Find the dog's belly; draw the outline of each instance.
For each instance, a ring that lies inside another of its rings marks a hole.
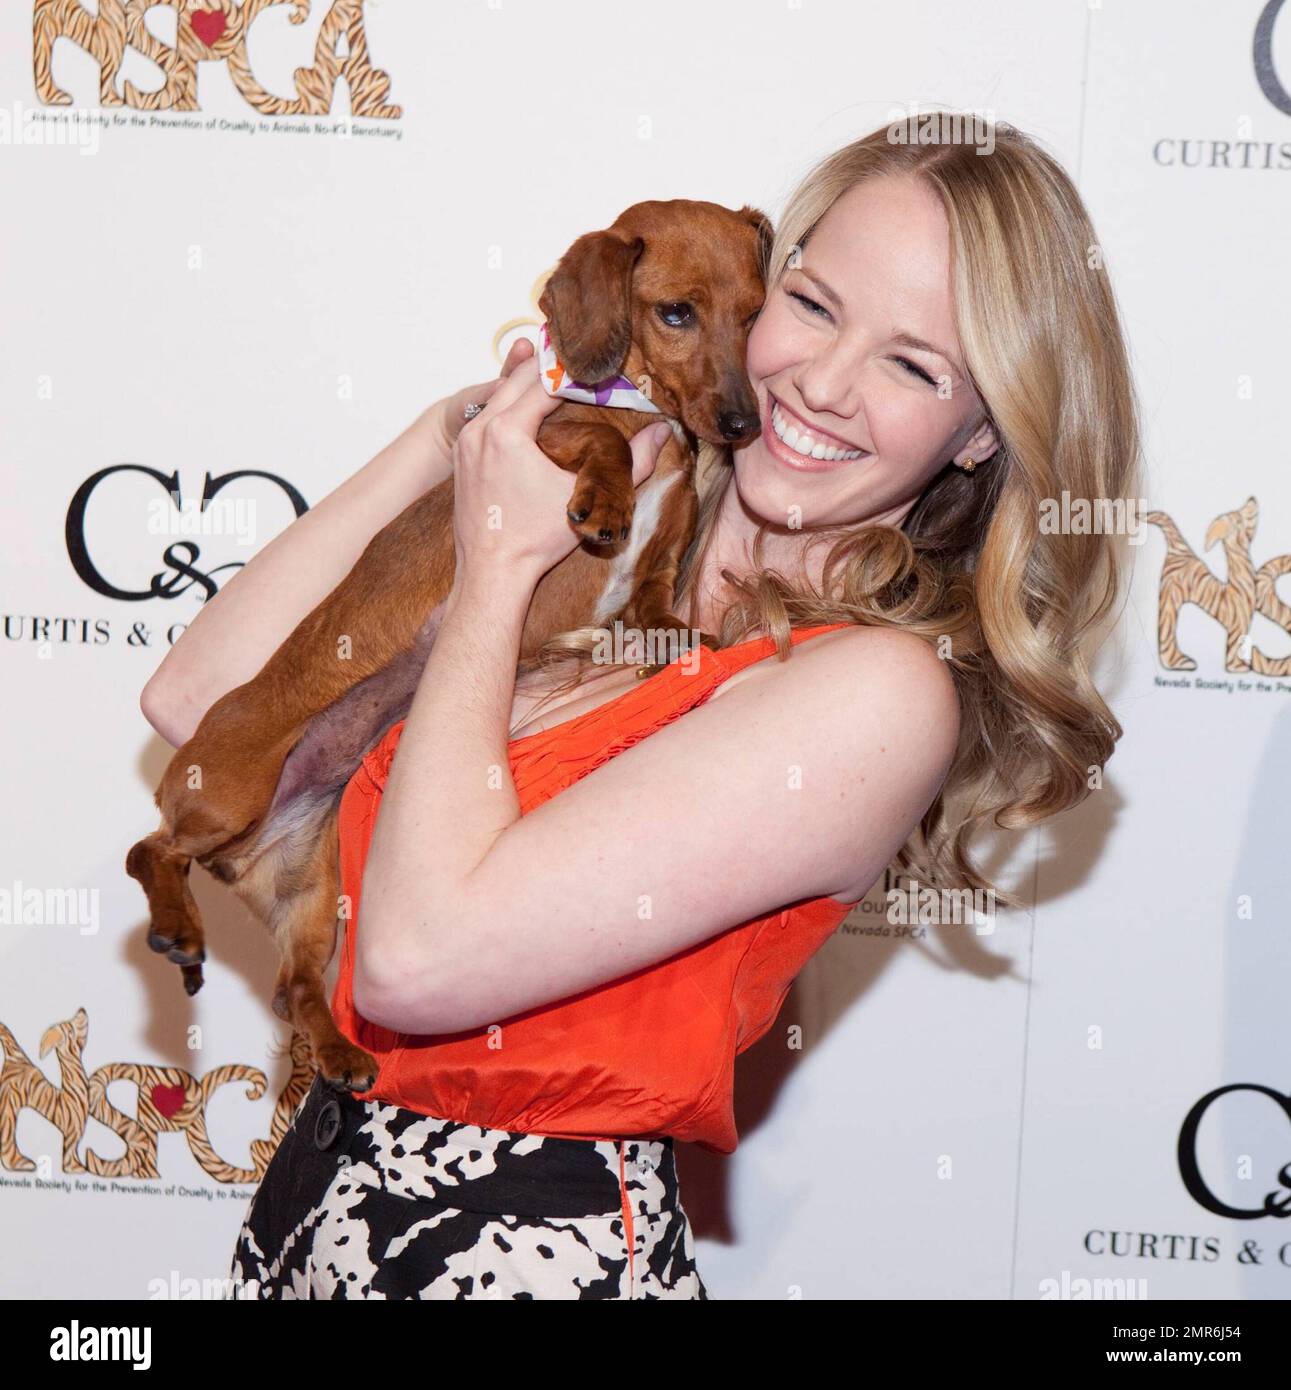
[[[300,852],[307,854],[315,831],[369,751],[392,726],[407,713],[443,616],[441,603],[420,628],[412,646],[311,719],[284,762],[270,807],[250,837],[223,847],[199,861],[217,877],[238,887],[254,910],[285,886],[240,880],[262,878],[252,868],[275,850],[274,880],[289,879]]]
[[[406,716],[442,619],[443,604],[439,605],[421,627],[412,645],[376,674],[359,683],[338,700],[312,718],[284,764],[266,820],[271,821],[301,796],[340,792],[367,753],[394,723]]]

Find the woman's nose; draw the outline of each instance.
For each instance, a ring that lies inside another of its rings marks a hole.
[[[861,410],[861,400],[857,370],[853,364],[818,359],[801,373],[796,383],[803,403],[811,411],[831,414],[850,420]]]

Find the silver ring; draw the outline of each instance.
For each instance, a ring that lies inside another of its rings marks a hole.
[[[483,411],[485,407],[483,404],[472,403],[467,404],[464,408],[464,417],[466,421],[470,421]]]

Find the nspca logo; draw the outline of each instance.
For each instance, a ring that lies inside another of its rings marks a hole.
[[[253,74],[247,42],[256,19],[268,9],[287,3],[291,25],[302,25],[308,20],[313,0],[200,0],[176,0],[165,8],[177,12],[173,45],[161,40],[145,21],[157,0],[99,0],[94,15],[78,0],[36,0],[33,13],[33,65],[37,98],[47,106],[71,106],[73,97],[56,84],[51,69],[56,40],[65,39],[97,61],[100,71],[100,105],[150,111],[197,111],[198,63],[223,62],[233,84],[252,108],[267,116],[329,115],[338,79],[346,80],[353,116],[392,120],[402,116],[402,107],[387,103],[390,75],[370,64],[362,0],[334,0],[324,19],[315,44],[313,65],[294,70],[295,98],[282,98],[264,89]],[[165,81],[156,91],[140,91],[127,77],[118,91],[118,78],[130,49],[160,67]]]

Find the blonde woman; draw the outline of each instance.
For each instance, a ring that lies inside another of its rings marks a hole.
[[[990,889],[967,852],[975,826],[1027,827],[1079,803],[1122,732],[1089,677],[1090,654],[1124,581],[1116,537],[1045,533],[1039,519],[1045,498],[1138,496],[1138,418],[1115,300],[1082,202],[1060,165],[1019,132],[1001,125],[989,156],[969,145],[893,143],[884,127],[822,161],[789,200],[771,250],[767,297],[746,352],[764,428],[746,448],[704,454],[700,526],[681,573],[678,611],[723,643],[650,674],[592,663],[595,632],[569,634],[517,680],[518,641],[533,587],[576,541],[563,517],[570,481],[533,443],[550,408],[527,348],[516,348],[499,383],[453,396],[268,547],[201,615],[144,694],[152,722],[178,744],[222,691],[253,673],[298,620],[342,578],[368,538],[425,488],[455,470],[457,578],[410,714],[370,752],[344,793],[340,821],[344,889],[353,899],[333,1006],[342,1029],[381,1062],[370,1093],[332,1097],[316,1082],[269,1168],[238,1240],[233,1272],[267,1297],[706,1298],[672,1160],[677,1138],[733,1151],[733,1059],[769,1028],[796,973],[891,863],[939,889]],[[657,447],[646,430],[633,443],[638,480],[649,474]],[[464,405],[488,406],[463,427]]]

